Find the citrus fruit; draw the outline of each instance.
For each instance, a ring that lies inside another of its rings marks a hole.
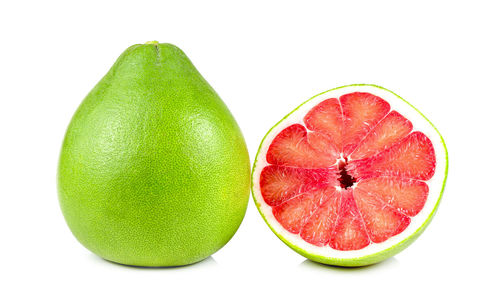
[[[236,122],[226,106],[181,50],[173,45],[152,42],[132,46],[123,53],[109,71],[81,103],[68,128],[61,151],[58,172],[58,188],[61,208],[68,225],[75,237],[88,249],[105,259],[123,264],[143,266],[174,266],[190,264],[206,258],[226,244],[237,230],[244,216],[248,201],[250,182],[250,164],[244,139]]]
[[[421,234],[435,213],[445,186],[448,164],[445,144],[437,129],[414,107],[389,90],[373,85],[351,85],[337,88],[315,96],[301,105],[274,126],[263,139],[257,154],[252,173],[252,191],[256,205],[268,225],[280,239],[297,252],[314,261],[341,266],[363,266],[381,261],[403,250]]]

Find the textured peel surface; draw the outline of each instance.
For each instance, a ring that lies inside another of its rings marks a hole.
[[[86,97],[75,114],[68,128],[61,152],[58,171],[58,189],[61,208],[67,223],[76,238],[87,248],[105,259],[124,264],[143,266],[173,266],[190,264],[208,257],[227,243],[237,230],[244,216],[248,202],[250,179],[249,159],[244,139],[236,122],[227,107],[182,51],[173,45],[153,43],[132,46],[124,52],[110,70]]]

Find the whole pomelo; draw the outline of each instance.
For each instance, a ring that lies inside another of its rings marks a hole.
[[[237,230],[245,214],[249,195],[250,175],[248,152],[240,129],[226,106],[181,50],[174,45],[153,43],[133,45],[122,54],[110,70],[86,97],[76,112],[68,128],[61,151],[58,172],[58,189],[61,208],[68,225],[75,236],[85,247],[105,259],[123,264],[143,266],[173,266],[190,264],[208,257],[226,244]]]

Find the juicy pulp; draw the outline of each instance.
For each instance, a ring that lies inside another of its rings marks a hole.
[[[436,157],[432,142],[423,132],[413,130],[413,124],[397,111],[391,109],[391,105],[382,98],[368,92],[351,92],[335,98],[326,98],[310,109],[303,117],[303,121],[286,126],[273,138],[266,153],[267,164],[260,173],[259,186],[263,201],[272,208],[272,214],[279,224],[290,233],[298,235],[304,241],[315,246],[328,246],[336,250],[347,251],[363,249],[373,243],[381,243],[403,232],[424,206],[428,197],[429,189],[426,182],[433,177],[436,167]]]

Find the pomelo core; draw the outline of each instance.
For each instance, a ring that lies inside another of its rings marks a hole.
[[[352,85],[334,89],[318,95],[305,102],[272,128],[262,141],[254,165],[252,176],[252,192],[257,206],[264,219],[279,238],[292,248],[309,259],[324,263],[343,266],[361,266],[378,262],[395,254],[407,247],[425,229],[435,212],[445,185],[448,164],[445,144],[437,129],[416,109],[393,92],[374,85]]]

